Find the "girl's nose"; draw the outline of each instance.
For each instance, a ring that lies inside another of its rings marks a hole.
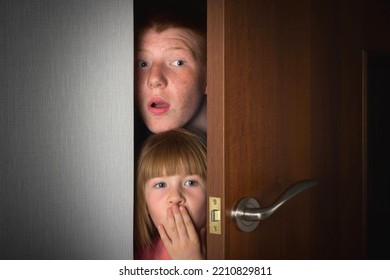
[[[148,80],[148,86],[152,88],[162,88],[166,86],[167,84],[167,82],[163,72],[163,66],[159,65],[152,65],[150,69]]]
[[[180,190],[175,189],[170,192],[169,201],[170,204],[177,204],[181,205],[185,203],[186,201],[185,197],[184,196]]]

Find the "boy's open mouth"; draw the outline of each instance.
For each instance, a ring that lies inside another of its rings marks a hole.
[[[164,108],[170,106],[166,103],[160,102],[153,102],[151,105],[152,108]]]
[[[155,115],[160,115],[165,113],[169,110],[170,106],[170,105],[167,101],[162,98],[158,97],[155,97],[151,99],[148,104],[148,111]]]

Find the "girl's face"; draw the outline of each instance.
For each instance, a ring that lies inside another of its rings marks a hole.
[[[197,175],[175,175],[173,176],[163,176],[150,179],[146,182],[145,189],[145,196],[148,209],[151,219],[156,226],[160,225],[167,226],[167,210],[174,204],[184,206],[188,211],[191,217],[195,227],[198,230],[205,226],[206,222],[206,183],[204,179]]]
[[[205,93],[206,83],[206,70],[201,45],[196,34],[189,30],[181,28],[171,28],[159,33],[153,30],[149,30],[143,33],[140,39],[139,45],[135,54],[136,63],[135,74],[136,98],[140,112],[145,123],[152,132],[156,133],[173,129],[183,127],[195,117],[199,110]]]

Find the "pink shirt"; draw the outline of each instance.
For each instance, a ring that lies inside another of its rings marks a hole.
[[[144,248],[142,251],[138,252],[136,259],[143,260],[171,260],[170,256],[169,256],[165,247],[162,241],[159,236],[153,240],[152,244]]]

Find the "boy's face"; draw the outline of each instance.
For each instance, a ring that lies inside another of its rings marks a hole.
[[[168,225],[168,209],[174,205],[184,206],[187,210],[197,230],[199,230],[206,225],[206,181],[197,175],[188,175],[186,176],[178,175],[172,176],[165,176],[153,178],[147,181],[145,187],[145,196],[149,214],[155,225],[157,226],[162,224],[166,228]]]
[[[198,35],[187,29],[181,28],[171,28],[159,33],[152,29],[146,30],[141,36],[135,54],[135,88],[137,104],[142,117],[149,130],[156,133],[178,128],[183,127],[197,114],[203,99],[205,93],[206,83],[206,66],[201,44]]]

